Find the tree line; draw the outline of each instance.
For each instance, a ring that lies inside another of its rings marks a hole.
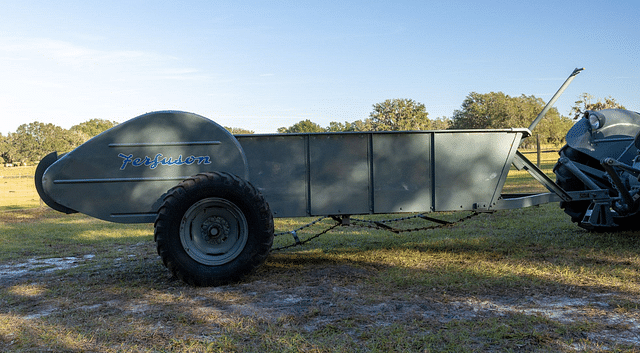
[[[27,124],[20,125],[15,132],[10,133],[6,136],[0,135],[0,161],[4,164],[24,165],[37,163],[43,157],[51,152],[56,151],[67,152],[78,146],[90,138],[116,125],[118,122],[99,119],[94,119],[72,126],[69,130],[50,123],[34,122]]]
[[[36,164],[46,155],[54,151],[67,152],[72,150],[93,137],[117,125],[119,122],[101,119],[91,119],[91,120],[72,126],[69,130],[50,123],[34,122],[27,124],[20,125],[16,131],[5,136],[0,133],[0,164],[5,165],[31,165]],[[234,134],[253,133],[252,131],[240,128],[224,127]]]
[[[280,127],[278,133],[394,131],[462,129],[496,129],[516,127],[528,127],[546,103],[540,98],[524,95],[512,97],[501,92],[493,92],[482,94],[472,91],[464,100],[460,108],[454,111],[452,117],[429,118],[425,105],[412,99],[389,99],[373,105],[373,109],[368,118],[353,121],[338,122],[332,121],[325,128],[307,119],[288,127]],[[63,152],[72,150],[92,137],[116,125],[115,121],[93,119],[74,126],[67,130],[53,124],[37,122],[20,125],[16,131],[5,136],[0,133],[0,163],[5,164],[34,164],[47,154],[53,151]],[[611,97],[597,100],[592,96],[584,92],[575,103],[571,110],[572,118],[563,116],[553,107],[536,128],[534,132],[543,143],[559,145],[564,142],[565,135],[574,122],[587,110],[598,110],[610,108],[626,109]],[[254,133],[250,130],[234,127],[224,127],[234,134]]]
[[[472,91],[464,100],[460,108],[454,111],[452,117],[429,118],[425,105],[410,99],[390,99],[373,105],[373,109],[368,118],[351,122],[330,122],[328,126],[324,127],[307,119],[288,127],[278,128],[278,133],[332,132],[398,131],[419,130],[478,129],[498,129],[516,127],[528,127],[546,104],[540,97],[522,95],[515,98],[498,91],[482,94]],[[558,145],[564,142],[565,135],[575,121],[587,110],[598,110],[612,108],[626,109],[613,98],[597,99],[587,93],[582,93],[571,110],[572,118],[561,115],[556,108],[552,108],[538,125],[533,133],[544,143]]]

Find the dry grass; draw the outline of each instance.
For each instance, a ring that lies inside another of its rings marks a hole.
[[[537,181],[526,171],[518,171],[512,166],[509,172],[506,184],[503,188],[503,193],[521,193],[544,192],[548,190]],[[553,172],[553,168],[559,157],[558,152],[558,148],[553,146],[544,146],[540,155],[540,161],[535,151],[527,150],[522,151],[526,158],[535,163],[539,162],[539,166],[542,171],[553,180],[555,180],[555,176]]]
[[[3,199],[0,214],[0,351],[26,352],[45,351],[70,352],[352,352],[566,351],[638,351],[640,331],[640,239],[632,232],[620,234],[592,234],[575,227],[556,205],[483,214],[452,227],[398,234],[362,227],[341,227],[303,246],[272,253],[264,267],[241,283],[215,288],[192,288],[170,277],[154,250],[151,225],[123,225],[94,220],[82,215],[64,215],[36,205],[27,197],[15,204]],[[310,219],[277,219],[277,232],[301,226]],[[331,222],[327,220],[298,233],[303,240],[326,228]],[[509,183],[517,191],[530,187],[518,174],[510,176]],[[421,219],[403,221],[398,227],[411,228],[426,225]],[[449,221],[464,217],[468,213],[438,214]],[[276,238],[276,245],[287,245],[293,240],[286,234]],[[0,185],[3,196],[9,184]],[[8,188],[20,190],[15,183]]]
[[[41,201],[35,189],[33,176],[35,171],[35,167],[0,167],[0,210],[31,208],[41,206]]]

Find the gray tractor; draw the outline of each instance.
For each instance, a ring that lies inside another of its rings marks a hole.
[[[567,191],[606,190],[606,194],[600,198],[572,201],[562,201],[560,205],[573,221],[583,228],[598,231],[631,230],[640,229],[640,219],[638,215],[640,207],[640,158],[638,154],[640,149],[640,114],[627,110],[608,109],[597,111],[586,111],[583,116],[569,131],[566,136],[566,144],[560,151],[560,158],[554,169],[557,185]]]

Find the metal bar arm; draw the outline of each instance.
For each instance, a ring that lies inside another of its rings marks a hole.
[[[532,123],[529,127],[529,131],[533,131],[537,125],[544,117],[548,111],[555,103],[560,96],[568,86],[573,80],[584,68],[576,68],[570,75],[559,89],[554,95]]]
[[[557,195],[564,201],[571,201],[572,199],[570,195],[563,189],[559,186],[538,168],[535,164],[530,161],[518,150],[514,159],[514,164],[525,170],[531,174],[536,180],[545,186],[548,190]]]

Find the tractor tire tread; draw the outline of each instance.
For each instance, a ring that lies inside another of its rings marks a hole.
[[[198,174],[186,179],[171,189],[166,193],[154,224],[154,235],[157,246],[157,250],[164,264],[174,276],[186,283],[195,286],[217,286],[239,281],[247,275],[253,272],[264,263],[269,254],[273,241],[273,217],[268,204],[260,192],[253,185],[237,176],[224,172],[208,172]],[[219,266],[210,266],[194,263],[184,264],[189,258],[179,244],[178,235],[180,222],[184,213],[188,207],[199,200],[210,196],[214,196],[228,199],[236,204],[244,211],[249,223],[250,238],[241,255],[230,263]]]

